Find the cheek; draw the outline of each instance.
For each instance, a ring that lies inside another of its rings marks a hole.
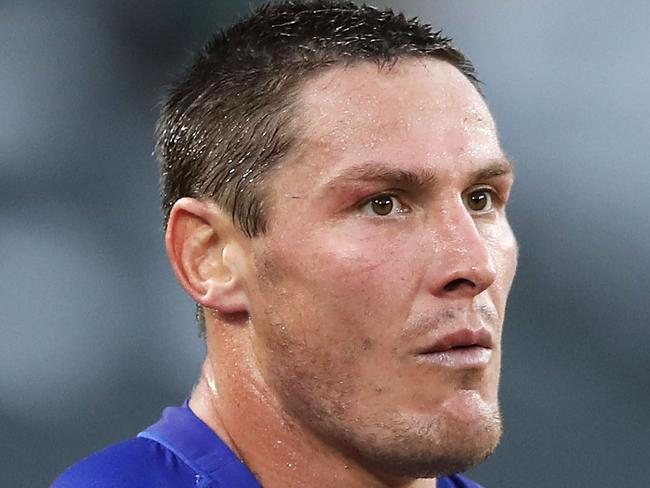
[[[299,241],[288,239],[285,234],[281,241],[270,242],[259,260],[260,288],[269,305],[281,313],[286,321],[297,322],[296,326],[305,330],[318,328],[318,334],[314,334],[314,339],[331,334],[363,342],[368,336],[375,337],[390,324],[400,323],[409,315],[411,303],[419,285],[418,273],[422,273],[424,269],[418,256],[418,245],[383,235],[374,235],[370,237],[359,237],[357,232],[320,232],[301,237]]]
[[[507,299],[513,281],[517,266],[518,256],[518,249],[517,242],[509,226],[504,224],[503,226],[494,226],[490,231],[485,234],[490,250],[497,277],[495,283],[492,288],[492,296],[495,303],[501,313],[504,312]]]
[[[516,271],[518,260],[518,245],[515,237],[509,226],[498,236],[497,244],[499,251],[499,259],[497,271],[501,277],[508,292],[511,285]]]
[[[404,293],[408,264],[386,252],[386,247],[369,240],[357,240],[338,234],[302,236],[299,245],[287,245],[292,241],[270,242],[263,252],[257,254],[256,265],[259,278],[252,318],[256,326],[255,348],[266,378],[280,391],[285,392],[288,405],[297,400],[299,405],[311,404],[316,397],[328,403],[326,410],[343,415],[344,408],[359,391],[380,387],[366,384],[379,371],[387,369],[391,354],[391,330],[409,314],[408,293]]]

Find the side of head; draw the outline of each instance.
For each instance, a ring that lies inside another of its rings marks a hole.
[[[472,65],[446,38],[426,25],[389,10],[382,10],[345,1],[317,0],[302,2],[283,2],[259,8],[250,16],[212,39],[198,56],[186,77],[171,90],[162,110],[157,129],[157,151],[163,175],[163,208],[166,225],[174,203],[185,196],[214,202],[244,235],[253,237],[266,230],[266,208],[265,175],[294,149],[301,127],[295,123],[297,93],[306,80],[331,67],[369,61],[387,69],[401,57],[431,57],[447,61],[458,69],[478,88],[478,82]]]

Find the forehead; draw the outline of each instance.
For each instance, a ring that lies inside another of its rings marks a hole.
[[[463,156],[478,158],[485,157],[499,157],[498,153],[489,155],[485,151],[499,151],[495,125],[485,101],[465,76],[449,63],[434,59],[413,58],[400,61],[391,68],[380,68],[374,63],[363,63],[333,68],[306,82],[299,96],[297,112],[301,145],[311,150],[316,146],[325,149],[351,152],[353,157],[360,151],[366,153],[376,150],[384,150],[395,144],[410,144],[407,149],[432,162],[436,159]]]
[[[446,62],[433,59],[411,58],[399,62],[389,69],[367,62],[331,68],[306,81],[298,94],[294,120],[296,140],[292,154],[273,170],[267,188],[272,196],[276,210],[291,202],[286,197],[304,202],[319,195],[339,176],[353,172],[357,168],[375,166],[385,172],[399,171],[437,180],[440,185],[458,185],[470,175],[482,171],[494,161],[504,159],[493,120],[485,101],[471,83],[455,68]]]

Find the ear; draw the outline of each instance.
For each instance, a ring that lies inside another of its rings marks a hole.
[[[243,235],[233,224],[230,218],[224,214],[216,204],[191,198],[182,198],[174,204],[168,221],[165,239],[167,253],[176,277],[190,296],[200,305],[227,314],[248,312],[249,306],[246,284],[247,254],[244,248]]]

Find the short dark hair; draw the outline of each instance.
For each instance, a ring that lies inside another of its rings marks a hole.
[[[170,90],[157,126],[157,154],[162,168],[162,200],[166,226],[171,208],[177,199],[187,196],[212,199],[232,217],[233,222],[250,238],[265,230],[264,185],[258,184],[266,173],[291,149],[296,135],[289,127],[297,91],[306,78],[328,67],[366,61],[390,66],[403,57],[431,57],[449,62],[463,73],[480,92],[479,82],[472,64],[440,31],[434,32],[429,25],[390,10],[338,0],[290,0],[259,7],[248,17],[216,35],[200,52],[186,77]]]
[[[292,149],[297,135],[295,126],[290,127],[298,91],[306,79],[329,67],[366,61],[389,67],[404,57],[431,57],[449,62],[468,78],[481,93],[480,84],[471,62],[453,45],[451,40],[415,18],[407,19],[403,14],[342,0],[287,0],[259,7],[248,17],[214,36],[198,55],[188,74],[170,91],[162,109],[156,132],[156,150],[162,169],[162,199],[165,227],[173,204],[184,196],[214,200],[246,236],[253,237],[264,232],[266,221],[263,176]],[[206,334],[203,308],[198,306],[196,315],[201,335]]]

